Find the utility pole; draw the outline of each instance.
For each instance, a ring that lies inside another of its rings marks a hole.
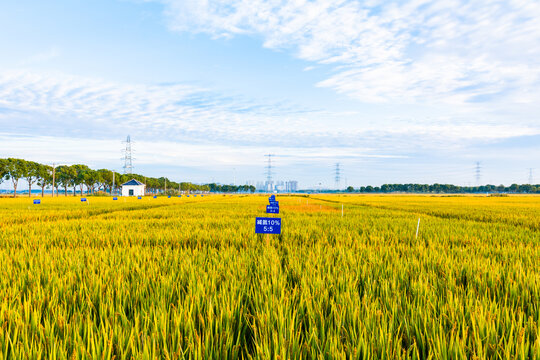
[[[115,184],[115,172],[113,169],[113,178],[111,191],[111,195],[114,194]]]

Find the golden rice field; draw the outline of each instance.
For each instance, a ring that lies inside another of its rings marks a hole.
[[[282,236],[254,235],[255,217],[264,215],[267,196],[213,196],[201,198],[154,198],[133,199],[89,198],[87,205],[72,197],[46,198],[37,206],[29,198],[0,199],[0,358],[206,359],[243,358],[270,359],[354,358],[479,359],[540,359],[540,197],[325,196],[279,196],[283,229]],[[418,239],[414,237],[419,216],[421,220]]]

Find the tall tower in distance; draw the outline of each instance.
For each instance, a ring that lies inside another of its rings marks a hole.
[[[133,172],[132,155],[131,142],[129,134],[125,142],[125,149],[123,150],[124,154],[124,164],[123,168],[124,170],[124,174],[132,174]]]
[[[264,156],[268,158],[266,168],[266,182],[265,186],[266,190],[272,192],[273,190],[272,168],[272,158],[273,154],[267,154]]]
[[[340,187],[341,175],[340,163],[336,163],[335,166],[335,188],[339,190]]]
[[[481,173],[481,169],[480,162],[476,162],[475,172],[476,184],[476,185],[480,185]]]

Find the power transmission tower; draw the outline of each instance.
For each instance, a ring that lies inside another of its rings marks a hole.
[[[481,169],[480,162],[476,162],[475,172],[476,182],[477,185],[480,185],[481,173]]]
[[[266,168],[266,177],[267,175],[266,182],[266,187],[267,191],[271,191],[273,190],[272,171],[272,156],[275,156],[272,154],[267,154],[264,156],[268,158]]]
[[[125,142],[124,156],[124,164],[123,168],[124,170],[124,174],[132,174],[133,172],[132,155],[131,142],[129,134]]]
[[[340,185],[341,176],[340,163],[336,163],[335,166],[335,185],[336,189],[339,189]]]
[[[531,168],[529,168],[529,184],[532,185],[534,181],[533,178],[533,169]]]

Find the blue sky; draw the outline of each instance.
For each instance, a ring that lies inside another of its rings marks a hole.
[[[343,174],[342,186],[406,182],[476,184],[474,166],[478,160],[482,166],[482,183],[505,184],[528,182],[530,167],[540,183],[540,4],[533,1],[411,1],[277,0],[46,1],[6,0],[0,6],[0,157],[16,156],[46,163],[86,163],[93,167],[121,170],[121,142],[129,133],[134,141],[135,171],[152,176],[165,175],[178,181],[242,183],[264,180],[264,154],[275,154],[275,178],[284,180],[297,179],[301,186],[334,187],[333,164],[340,162]]]

